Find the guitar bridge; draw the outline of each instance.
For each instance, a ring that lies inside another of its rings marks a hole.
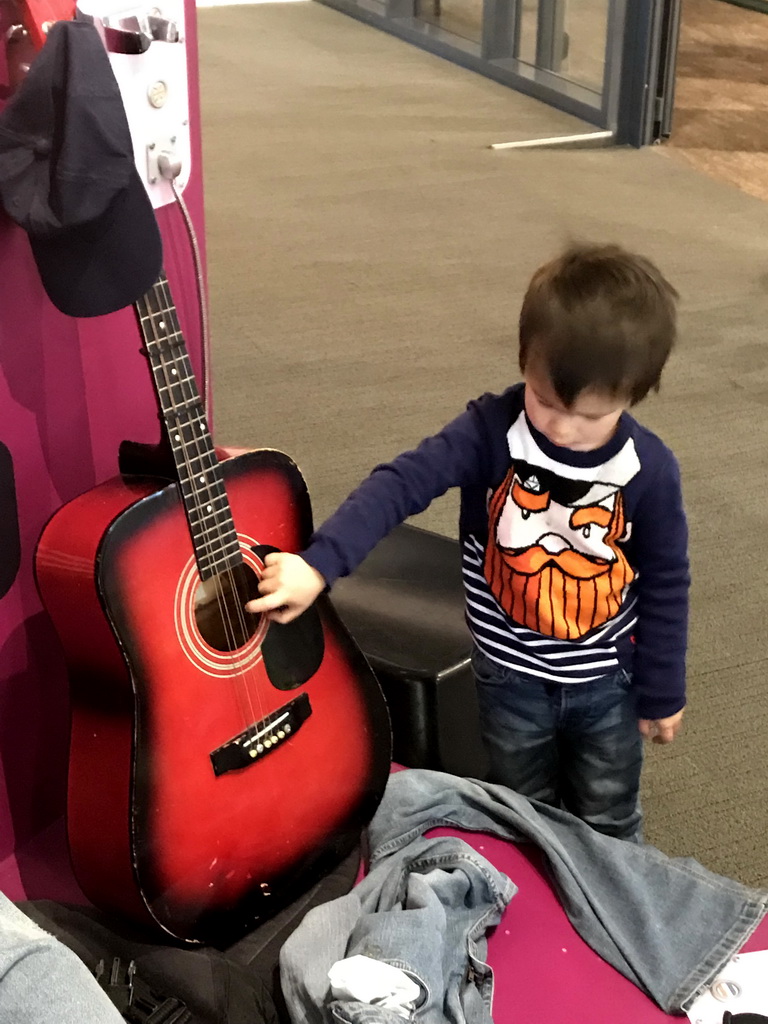
[[[246,768],[266,756],[287,740],[291,738],[312,713],[310,702],[307,694],[303,693],[245,730],[212,752],[210,756],[215,776],[219,776],[231,771]]]

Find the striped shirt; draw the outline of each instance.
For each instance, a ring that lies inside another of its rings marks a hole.
[[[465,589],[467,622],[475,643],[488,658],[518,672],[550,682],[575,683],[593,680],[618,670],[621,666],[617,651],[617,642],[622,638],[630,640],[637,618],[635,597],[625,601],[618,615],[580,642],[563,642],[510,622],[495,598],[483,574],[484,549],[474,537],[469,537],[462,545],[462,571]]]

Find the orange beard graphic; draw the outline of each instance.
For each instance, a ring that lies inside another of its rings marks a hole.
[[[506,549],[498,546],[497,531],[500,516],[514,483],[515,471],[513,467],[492,497],[489,509],[489,534],[483,571],[493,594],[506,614],[516,623],[553,638],[575,641],[616,615],[620,609],[623,590],[634,578],[634,572],[616,543],[626,530],[622,493],[617,493],[604,542],[616,555],[612,561],[588,556],[570,548],[554,554],[537,545],[522,549]],[[588,514],[586,509],[575,508],[572,520]]]

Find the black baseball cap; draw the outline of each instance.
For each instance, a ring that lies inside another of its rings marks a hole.
[[[28,233],[41,280],[54,306],[72,317],[90,317],[113,312],[139,299],[157,280],[162,266],[162,242],[152,206],[135,166],[131,136],[120,92],[97,28],[86,22],[64,21],[53,23],[45,43],[17,91],[0,114],[0,199],[8,215]]]

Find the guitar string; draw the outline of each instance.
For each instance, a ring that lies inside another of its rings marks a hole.
[[[159,357],[159,371],[172,404],[175,404],[172,387],[179,386],[184,401],[198,400],[193,375],[186,373],[187,368],[171,347],[171,365],[160,349],[160,339],[155,324],[155,316],[169,318],[179,338],[182,334],[165,275],[154,285],[154,293],[160,307],[157,311],[150,310],[149,321]],[[213,574],[211,578],[221,621],[225,631],[227,644],[231,649],[227,652],[234,676],[237,645],[237,639],[220,579],[225,573],[216,573],[215,547],[208,536],[209,529],[202,526],[207,517],[200,502],[202,494],[195,482],[195,475],[192,470],[188,442],[184,437],[184,427],[177,413],[179,442],[188,483],[192,492],[193,507],[201,521],[199,525],[204,547]],[[226,491],[221,495],[216,495],[212,489],[209,470],[216,467],[215,451],[205,452],[200,445],[201,437],[188,422],[189,430],[203,478],[207,494],[203,501],[211,507],[216,526],[220,527],[217,503],[223,497],[226,502]],[[246,729],[251,727],[256,716],[249,688],[245,679],[243,687],[235,686],[234,691]],[[248,629],[239,606],[238,592],[229,558],[225,556],[226,575],[238,610],[243,637],[248,636]],[[214,464],[203,471],[202,464],[206,454]],[[243,695],[246,699],[247,707],[243,703]],[[206,430],[206,440],[210,437]],[[174,380],[172,370],[176,371]]]
[[[159,309],[157,311],[151,310],[149,320],[159,360],[159,372],[172,405],[176,404],[172,389],[175,384],[181,384],[182,395],[184,395],[183,385],[179,379],[179,366],[169,367],[169,361],[160,348],[160,339],[157,333],[154,318],[171,318],[171,324],[181,338],[180,324],[173,322],[175,312],[169,293],[161,295],[158,288],[165,290],[162,282],[166,279],[162,276],[154,285],[153,293]],[[216,599],[220,617],[225,629],[227,643],[234,650],[236,648],[234,631],[230,628],[229,617],[225,614],[226,599],[216,573],[210,577]],[[184,439],[184,427],[180,422],[180,417],[175,413],[179,425],[177,428],[179,432],[178,436],[188,482],[192,490],[193,497],[197,500],[197,493],[194,484],[187,443]],[[235,696],[241,715],[246,726],[253,720],[254,712],[247,689],[245,694],[248,699],[248,708],[243,702],[241,689],[234,687]],[[202,538],[211,569],[216,565],[215,552],[212,542],[208,538],[208,529],[202,526]],[[199,438],[191,424],[188,424],[195,444],[197,461],[201,463],[204,453],[200,447]],[[218,511],[214,503],[218,498],[212,494],[208,484],[209,495],[207,500],[211,502],[214,518],[218,521]],[[198,501],[195,509],[202,524],[206,517]],[[169,370],[176,372],[177,381],[173,380]],[[165,319],[159,319],[159,323],[165,327]],[[234,671],[234,656],[230,653]],[[172,361],[178,363],[178,359],[173,357]],[[169,440],[171,431],[168,425]],[[194,393],[188,397],[194,398]]]
[[[182,397],[185,402],[200,399],[188,353],[185,346],[176,308],[171,295],[167,275],[163,275],[159,283],[163,294],[163,306],[172,319],[172,324],[178,337],[182,339],[182,344],[172,349],[174,363],[181,363],[176,366]],[[243,561],[239,540],[230,508],[222,474],[209,429],[201,418],[201,425],[206,426],[205,437],[211,445],[210,458],[213,464],[210,468],[223,494],[213,497],[224,501],[232,527],[234,539],[237,544],[237,555],[242,565]],[[225,573],[215,574],[216,582],[220,575],[226,575],[234,601],[237,619],[244,645],[252,634],[249,630],[244,607],[240,602],[233,568],[229,561],[230,556],[225,556]],[[229,606],[224,597],[223,610],[219,602],[220,614],[232,648],[229,653],[233,672],[235,671],[236,632],[229,614]],[[255,713],[248,681],[258,682],[254,669],[241,674],[243,685],[242,692],[246,697],[251,718],[244,724],[249,728],[253,725]],[[192,428],[191,432],[194,440],[197,459],[201,462],[200,449],[201,436]],[[259,719],[263,718],[264,708],[259,689],[257,685],[257,702],[259,710]],[[211,490],[208,472],[203,473],[209,494]],[[215,518],[218,522],[220,510],[213,504]],[[190,484],[193,484],[188,462],[186,466]],[[183,450],[186,459],[188,451],[185,443]],[[189,394],[184,390],[189,387]]]
[[[226,611],[226,597],[222,586],[219,582],[220,574],[213,572],[217,563],[215,544],[209,537],[210,530],[219,527],[220,510],[217,505],[222,495],[213,494],[209,473],[211,466],[203,467],[203,460],[206,456],[212,460],[216,455],[201,448],[201,437],[195,430],[192,421],[184,424],[179,413],[174,410],[177,421],[178,438],[188,485],[191,490],[192,511],[196,513],[200,521],[198,527],[212,574],[211,581],[234,667],[234,657],[232,653],[236,648],[236,636]],[[158,349],[161,359],[161,368],[171,404],[177,405],[172,387],[179,386],[183,402],[198,400],[193,387],[186,393],[184,381],[192,385],[192,375],[186,372],[188,367],[174,355],[174,350],[171,346],[171,360]],[[202,495],[195,481],[189,447],[190,443],[183,435],[186,428],[195,447],[195,459],[200,465],[200,472],[207,486],[208,494],[202,501],[209,503],[215,523],[211,528],[203,526],[207,517],[200,501]],[[175,333],[181,338],[180,326],[175,320],[175,312],[170,294],[166,292],[163,278],[156,284],[156,298],[160,307],[157,315],[170,320]],[[160,325],[165,328],[165,320],[160,320]],[[233,586],[234,581],[231,577],[229,585]],[[210,439],[206,430],[205,440]],[[158,289],[162,289],[163,295],[159,294]]]

